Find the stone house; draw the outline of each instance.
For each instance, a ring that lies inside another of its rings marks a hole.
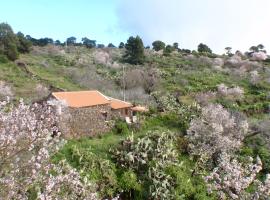
[[[117,118],[127,119],[132,119],[132,109],[133,105],[130,103],[116,99],[108,97],[104,95],[98,91],[78,91],[74,92],[56,92],[52,93],[53,98],[58,100],[63,101],[68,105],[63,114],[66,122],[64,127],[65,133],[68,137],[93,136],[107,132],[111,129],[113,125],[111,120]]]

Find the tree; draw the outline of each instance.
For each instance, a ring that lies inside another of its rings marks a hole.
[[[24,35],[23,33],[19,32],[17,33],[18,43],[18,51],[21,53],[29,53],[30,51],[30,49],[32,45],[31,41],[27,40]]]
[[[105,45],[103,44],[99,44],[98,43],[97,48],[105,48]]]
[[[30,189],[32,194],[36,194],[37,199],[94,199],[93,188],[88,181],[81,179],[79,172],[69,166],[66,162],[55,164],[51,162],[51,156],[66,142],[60,137],[60,133],[58,126],[61,121],[60,118],[61,112],[58,112],[65,108],[60,102],[48,102],[41,104],[25,105],[22,100],[17,107],[9,105],[8,101],[0,102],[0,122],[1,126],[0,133],[1,137],[0,148],[0,199],[28,199]]]
[[[266,50],[263,48],[265,48],[263,44],[258,44],[260,45],[257,45],[258,52],[262,52],[266,54]]]
[[[37,40],[36,41],[36,45],[41,46],[45,46],[49,44],[53,44],[54,42],[52,38],[46,38],[48,37],[44,38],[41,38]]]
[[[125,47],[125,44],[122,42],[120,42],[119,47],[120,49]]]
[[[258,179],[256,177],[262,169],[262,164],[261,160],[258,156],[255,164],[252,157],[248,157],[244,163],[239,162],[237,159],[225,153],[219,156],[218,163],[217,167],[209,175],[204,178],[208,186],[209,193],[216,191],[220,199],[256,199],[267,200],[270,195],[270,176],[268,173],[264,182],[262,182]],[[246,192],[246,189],[252,185],[254,190],[250,192]]]
[[[231,153],[238,149],[241,145],[243,140],[248,132],[248,122],[244,119],[239,116],[232,114],[220,105],[216,104],[210,104],[202,109],[202,113],[200,117],[192,120],[190,124],[190,127],[187,131],[187,137],[190,141],[189,150],[192,155],[196,155],[207,159],[211,159],[213,155],[218,154],[222,152],[227,153]]]
[[[179,51],[184,53],[189,54],[191,53],[191,50],[187,49],[179,49]]]
[[[234,55],[230,52],[232,51],[232,47],[227,47],[225,48],[226,52],[226,55],[230,56]]]
[[[249,50],[252,52],[259,52],[259,50],[258,46],[251,46]]]
[[[258,46],[257,44],[257,48],[260,50],[263,50],[265,48],[263,44],[259,44]]]
[[[57,40],[53,43],[57,46],[60,46],[61,44],[60,40]]]
[[[152,44],[153,48],[155,51],[159,51],[165,49],[165,43],[161,41],[157,40],[158,41],[154,41]]]
[[[92,48],[96,47],[96,40],[91,40],[86,37],[82,38],[83,45],[84,45],[88,48]]]
[[[173,52],[174,48],[173,46],[169,45],[168,44],[164,50],[164,55],[166,56],[170,55],[171,52]]]
[[[138,36],[135,37],[131,36],[127,41],[127,42],[125,45],[126,50],[126,54],[124,55],[124,59],[128,62],[132,64],[143,64],[143,63],[145,59],[144,51],[144,47],[142,39]]]
[[[178,50],[179,49],[179,45],[176,41],[174,44],[173,42],[173,46],[175,50]]]
[[[67,41],[67,45],[75,45],[76,43],[76,37],[72,36],[72,37],[67,38],[66,43]]]
[[[109,48],[115,48],[116,46],[114,44],[110,43],[108,45]]]
[[[198,46],[198,52],[203,53],[212,53],[212,51],[206,44],[200,43]]]
[[[14,33],[10,25],[6,23],[1,23],[0,26],[0,54],[4,54],[9,60],[13,60],[17,59],[19,54],[18,51],[17,46],[19,42],[18,43],[18,39]]]

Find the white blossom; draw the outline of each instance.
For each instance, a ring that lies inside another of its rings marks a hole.
[[[0,186],[0,199],[28,199],[27,194],[29,189],[34,187],[39,189],[38,196],[39,199],[96,199],[96,195],[93,191],[93,185],[81,179],[80,175],[65,162],[61,164],[57,165],[50,162],[50,156],[58,150],[65,142],[60,136],[60,132],[58,129],[59,117],[54,107],[47,104],[48,103],[40,104],[26,105],[21,99],[18,106],[11,105],[8,100],[4,102],[0,102]]]
[[[205,156],[209,158],[214,154],[220,152],[231,152],[237,149],[241,146],[242,142],[248,131],[248,125],[247,120],[239,119],[234,116],[220,105],[210,104],[202,109],[201,117],[192,120],[189,128],[187,131],[187,137],[190,143],[189,145],[190,153],[194,155]]]
[[[222,96],[226,97],[230,97],[236,99],[242,98],[244,94],[244,90],[241,88],[237,86],[235,87],[229,88],[224,84],[222,83],[217,86],[217,93]]]
[[[220,156],[218,165],[209,175],[204,178],[208,186],[208,190],[211,194],[211,192],[216,191],[220,199],[228,199],[226,198],[235,199],[267,199],[270,194],[270,179],[268,174],[266,179],[263,183],[256,178],[257,174],[262,170],[262,163],[259,157],[257,157],[256,162],[255,164],[252,158],[247,159],[245,164],[241,163],[236,159],[232,158],[229,154],[223,153]],[[253,182],[257,187],[254,193],[247,193],[246,190]]]

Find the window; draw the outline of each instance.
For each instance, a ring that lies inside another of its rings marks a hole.
[[[107,120],[108,116],[108,113],[105,111],[101,111],[101,113],[104,118],[104,120]]]

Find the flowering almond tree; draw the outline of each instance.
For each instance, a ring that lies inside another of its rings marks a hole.
[[[37,195],[37,199],[96,199],[96,195],[93,191],[93,185],[86,180],[81,180],[79,173],[65,162],[56,165],[50,162],[50,156],[58,150],[65,142],[60,136],[61,135],[58,129],[59,116],[55,108],[47,103],[42,104],[26,105],[22,100],[17,107],[12,106],[8,101],[0,102],[0,189],[0,199],[28,199],[29,195]]]
[[[232,159],[230,155],[224,153],[220,155],[219,162],[218,166],[210,173],[210,175],[205,177],[205,179],[208,184],[208,188],[210,193],[216,191],[220,199],[249,199],[256,200],[258,199],[265,200],[269,199],[270,195],[270,177],[268,174],[265,180],[266,181],[262,182],[256,178],[257,174],[262,170],[262,163],[259,157],[257,157],[256,162],[255,164],[252,158],[250,158],[244,164],[237,161],[237,159]],[[255,186],[255,191],[250,193],[246,192],[247,188],[253,184],[254,188]]]
[[[240,147],[244,138],[248,132],[248,122],[245,120],[238,117],[234,116],[220,105],[216,104],[210,104],[202,109],[201,117],[192,120],[189,128],[187,131],[187,137],[190,143],[189,146],[189,150],[191,154],[207,158],[209,158],[216,153],[226,152],[228,153],[232,152]]]

